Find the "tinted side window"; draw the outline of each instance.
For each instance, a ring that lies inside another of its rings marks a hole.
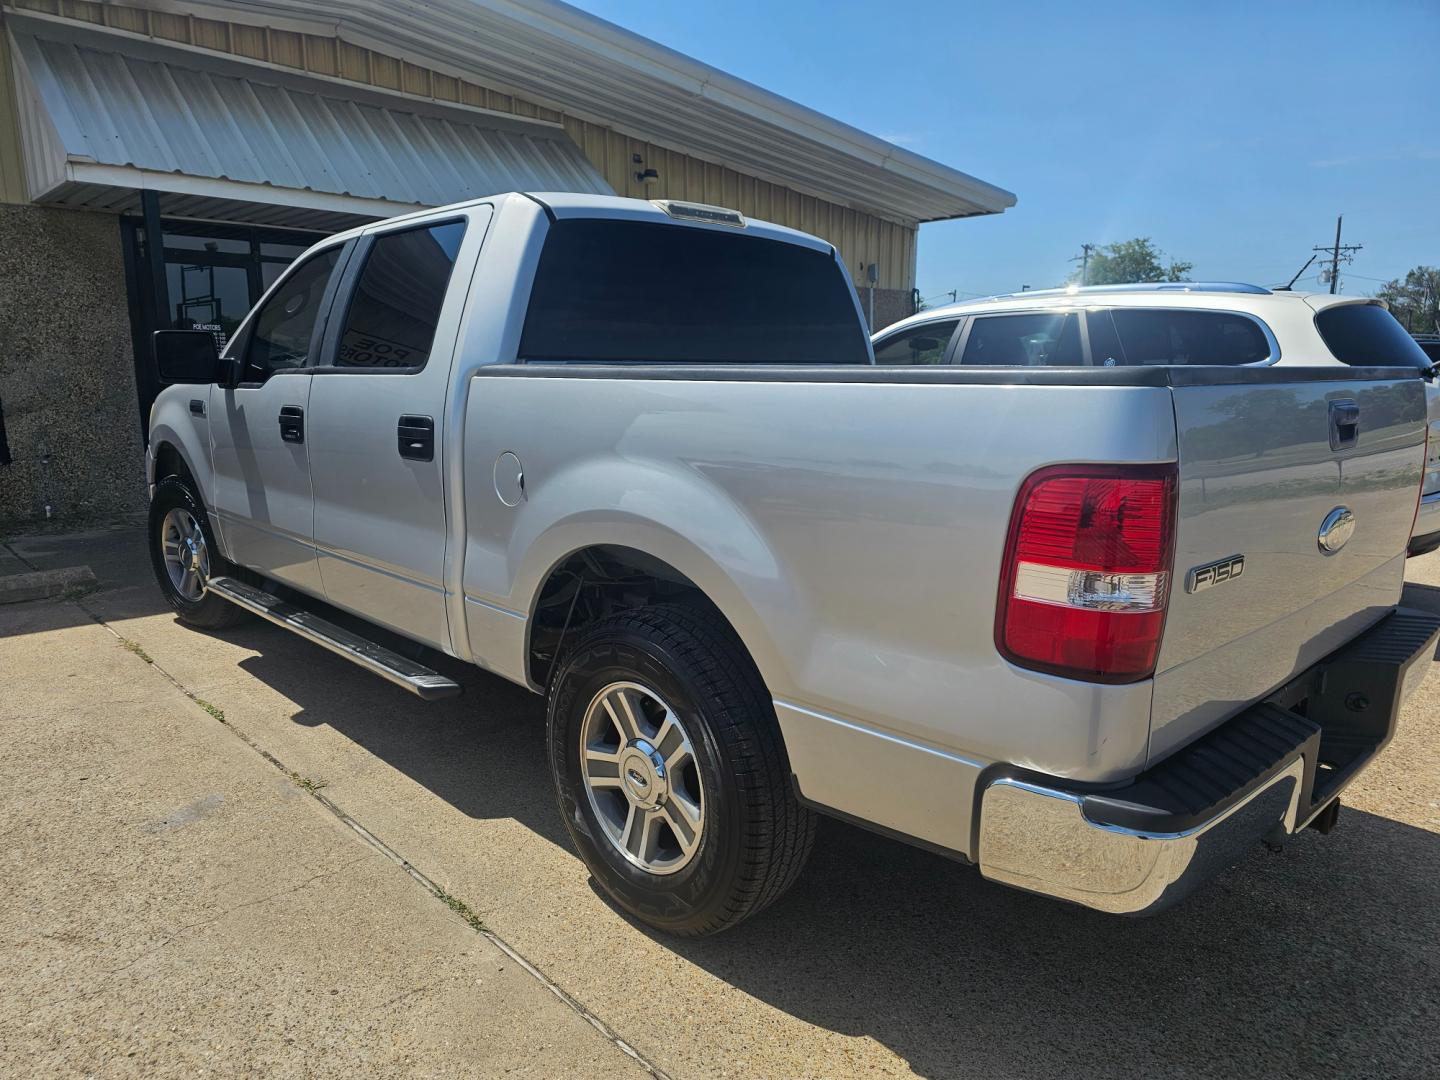
[[[1221,312],[1116,308],[1111,313],[1124,355],[1123,362],[1130,365],[1240,365],[1262,362],[1270,358],[1270,342],[1255,321],[1243,315]]]
[[[535,361],[566,361],[748,364],[869,364],[870,354],[867,335],[843,271],[832,254],[735,230],[617,220],[573,219],[552,224],[539,261],[520,344],[520,358]]]
[[[1316,316],[1316,324],[1327,347],[1337,360],[1353,366],[1427,367],[1430,362],[1419,345],[1403,328],[1388,310],[1376,304],[1346,304],[1324,309]]]
[[[329,280],[338,262],[340,247],[333,247],[316,255],[295,269],[263,305],[257,314],[246,354],[245,381],[263,381],[276,371],[304,366],[308,361],[312,336]]]
[[[335,360],[336,367],[418,370],[426,365],[465,225],[462,220],[383,234],[375,239],[353,292],[339,340]]]
[[[1007,366],[1084,366],[1077,315],[1071,313],[1035,313],[978,317],[973,320],[961,362],[968,365]]]
[[[938,364],[943,361],[946,348],[959,320],[950,320],[913,327],[875,344],[875,359],[877,364],[888,365],[905,365]]]
[[[1125,354],[1113,321],[1112,314],[1109,310],[1093,310],[1086,313],[1086,322],[1092,365],[1108,367],[1125,366],[1126,362]]]

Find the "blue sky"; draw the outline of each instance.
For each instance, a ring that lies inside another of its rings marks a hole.
[[[1342,276],[1343,292],[1364,295],[1416,264],[1440,265],[1440,1],[1328,3],[977,3],[763,0],[577,0],[586,10],[772,90],[1016,193],[1018,204],[1002,215],[921,226],[917,284],[927,297],[956,288],[962,297],[1061,282],[1081,245],[1148,235],[1168,254],[1194,262],[1193,277],[1276,283],[1290,278],[1316,245],[1332,240],[1336,214],[1345,214],[1345,241],[1365,245]],[[1324,288],[1313,277],[1296,288]]]

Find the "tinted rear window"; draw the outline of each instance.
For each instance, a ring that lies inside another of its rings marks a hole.
[[[1338,361],[1353,366],[1410,367],[1425,368],[1430,363],[1422,349],[1386,309],[1376,304],[1346,304],[1324,309],[1316,317],[1317,327],[1327,347]]]
[[[868,339],[841,268],[831,254],[736,232],[654,223],[585,219],[554,222],[542,252],[521,339],[520,357],[527,360],[617,362],[784,364],[869,364]]]
[[[1123,356],[1120,361],[1128,366],[1175,365],[1241,365],[1263,362],[1270,358],[1271,349],[1265,333],[1253,319],[1234,313],[1184,310],[1115,308],[1111,312]],[[1108,356],[1096,362],[1108,363]]]

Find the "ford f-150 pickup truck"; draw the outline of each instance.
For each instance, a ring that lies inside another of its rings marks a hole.
[[[599,885],[638,919],[678,934],[714,933],[762,909],[796,880],[823,812],[974,862],[985,878],[1114,913],[1157,912],[1255,843],[1335,824],[1340,793],[1391,738],[1401,701],[1428,669],[1440,621],[1397,606],[1425,456],[1425,391],[1413,368],[876,366],[849,275],[828,243],[718,207],[559,194],[510,194],[372,224],[321,242],[280,277],[218,356],[207,332],[161,332],[154,347],[165,380],[150,426],[151,548],[160,588],[187,624],[218,629],[247,612],[272,620],[429,700],[460,692],[437,654],[468,662],[548,696],[548,761],[564,823]]]

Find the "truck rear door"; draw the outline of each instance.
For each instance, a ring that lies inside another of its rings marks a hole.
[[[443,651],[450,647],[445,595],[446,505],[443,441],[445,409],[450,398],[452,365],[469,286],[491,212],[487,205],[435,217],[390,223],[361,238],[342,281],[320,365],[315,368],[308,412],[316,552],[326,600]]]
[[[1271,368],[1254,369],[1177,368],[1171,373],[1179,449],[1179,503],[1171,597],[1154,683],[1150,759],[1157,760],[1277,688],[1389,612],[1400,598],[1407,545],[1416,510],[1424,456],[1426,413],[1424,384],[1411,369]]]

